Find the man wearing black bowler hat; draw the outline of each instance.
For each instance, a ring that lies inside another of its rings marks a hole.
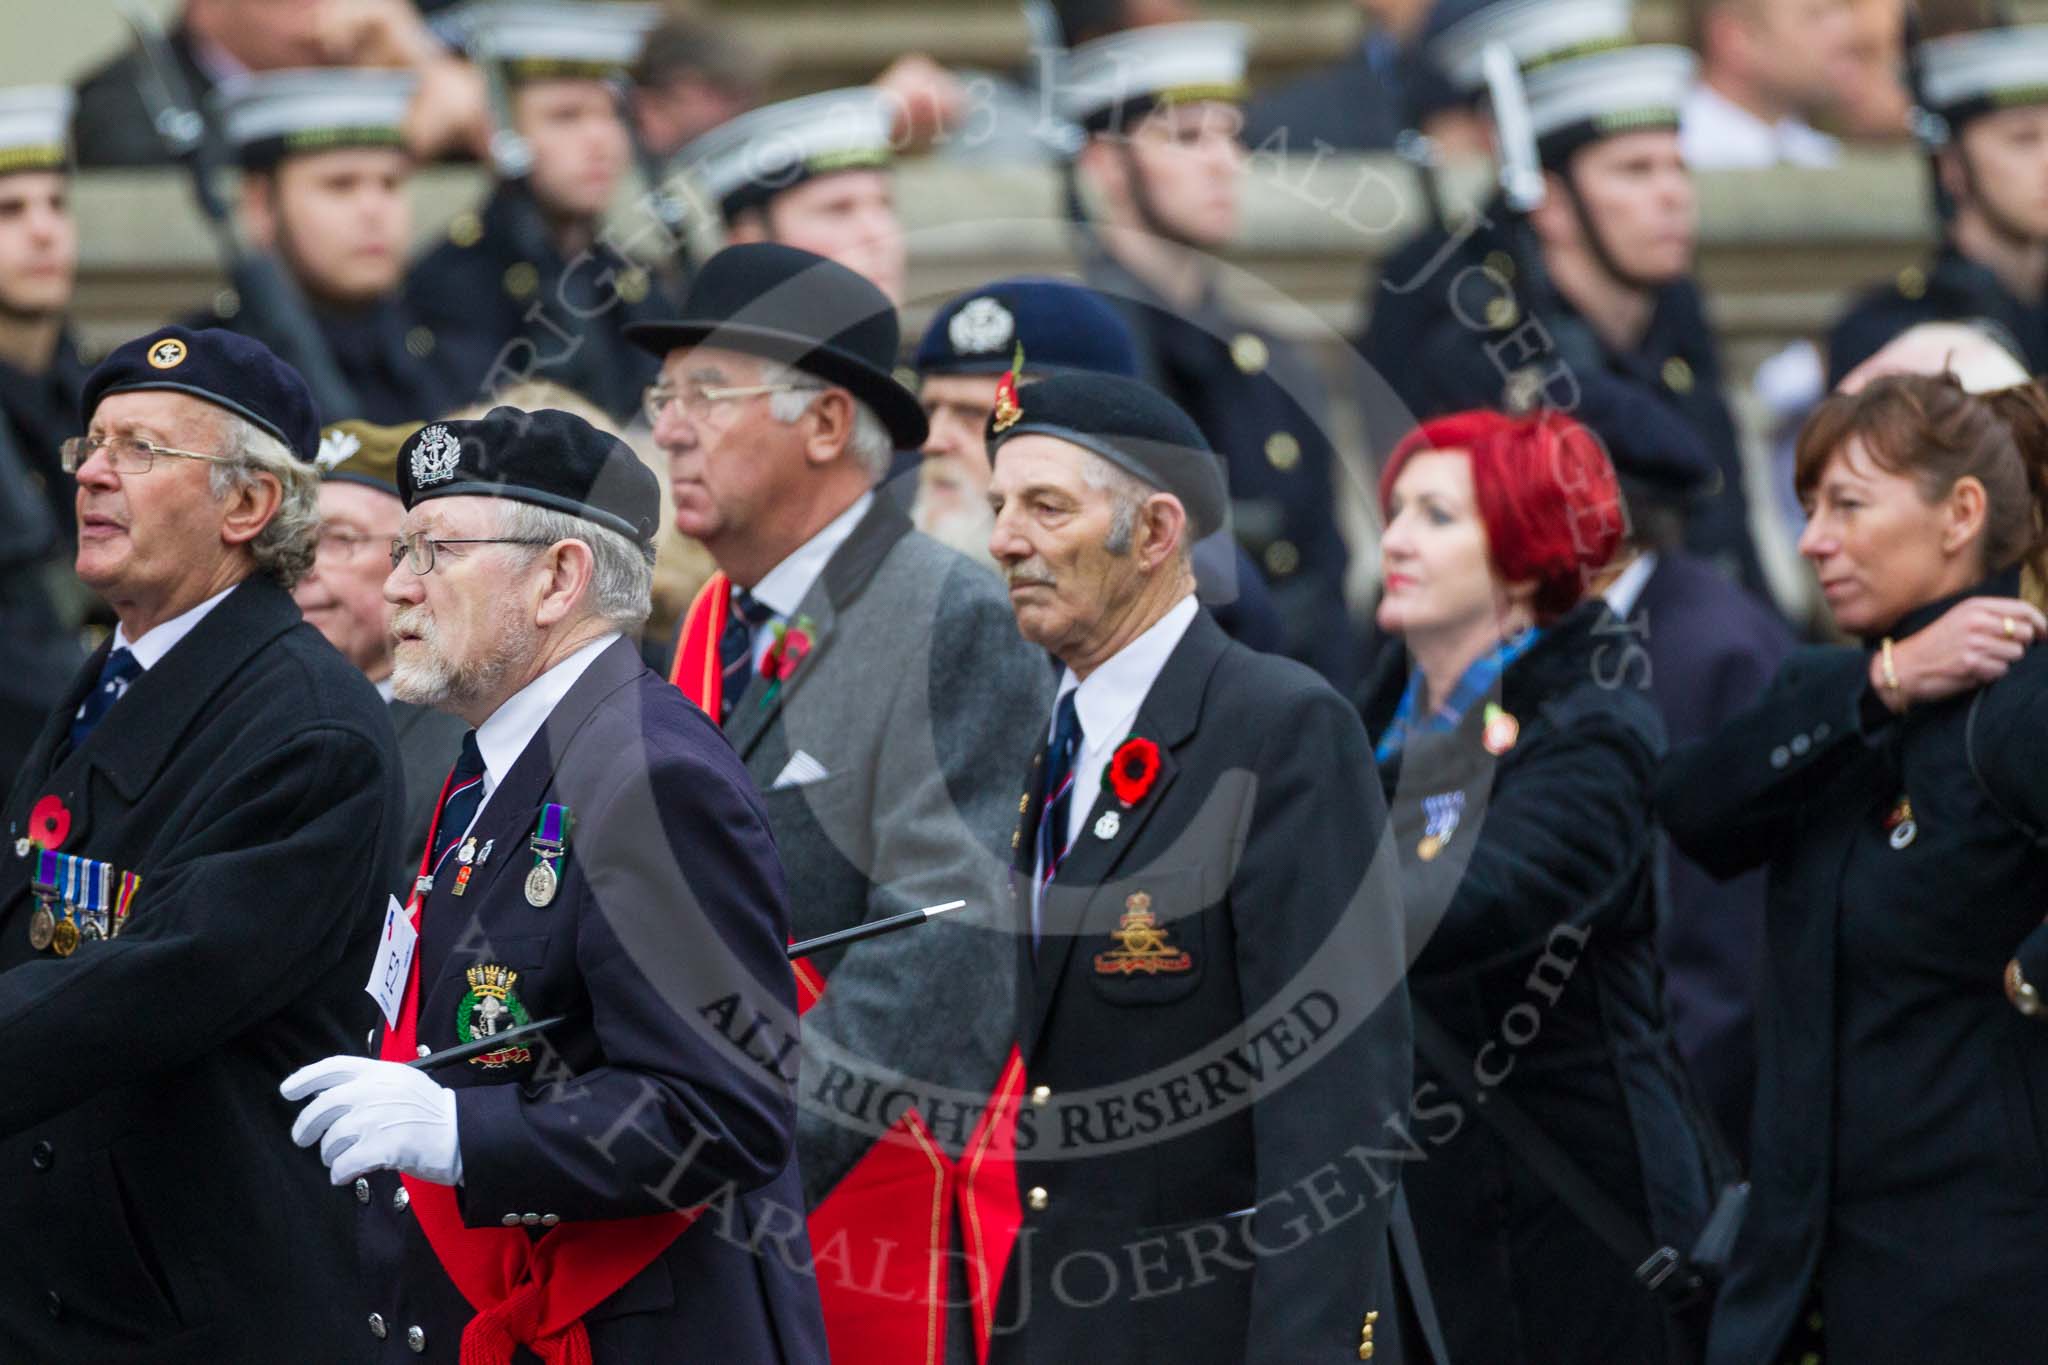
[[[1044,721],[1051,683],[1044,658],[1019,638],[994,576],[915,530],[898,505],[875,490],[895,450],[919,447],[927,426],[916,399],[891,376],[899,340],[896,310],[874,284],[843,266],[778,242],[731,246],[704,263],[677,322],[630,327],[628,335],[664,359],[647,410],[669,462],[678,530],[703,542],[720,569],[687,614],[674,680],[721,724],[761,791],[790,882],[795,934],[802,939],[907,910],[962,898],[959,915],[803,964],[816,1001],[805,1016],[798,1149],[814,1245],[842,1249],[819,1283],[836,1359],[894,1359],[931,1349],[940,1296],[956,1307],[944,1330],[947,1359],[972,1359],[963,1298],[936,1278],[934,1259],[966,1244],[942,1210],[1008,1051],[1008,941],[996,930],[1015,795],[1009,785]]]
[[[284,1137],[276,1081],[305,1059],[359,1043],[360,997],[402,809],[391,724],[372,686],[307,624],[288,593],[315,553],[318,425],[304,381],[260,344],[225,332],[167,327],[118,347],[86,380],[80,414],[87,434],[63,444],[63,466],[77,477],[78,577],[108,601],[120,625],[74,679],[10,792],[0,870],[0,1020],[10,1044],[0,1115],[0,1355],[36,1361],[264,1362],[342,1337],[348,1315],[332,1290],[350,1274],[349,1221]]]
[[[364,1272],[351,1335],[384,1360],[640,1362],[672,1358],[682,1342],[705,1360],[821,1365],[826,1356],[791,1155],[796,1015],[784,882],[759,797],[717,728],[642,663],[631,638],[648,615],[659,499],[654,477],[625,445],[569,413],[495,408],[481,420],[434,423],[406,440],[397,471],[407,511],[387,579],[398,698],[458,714],[472,727],[439,801],[409,905],[388,907],[390,940],[372,973],[385,1014],[371,1058],[343,1054],[310,1063],[284,1081],[284,1097],[309,1100],[292,1129],[342,1188],[325,1199],[356,1212]],[[556,1016],[561,1023],[430,1071],[407,1065],[418,1057]]]
[[[1007,380],[990,421],[992,539],[1021,632],[1064,664],[1051,726],[1038,728],[1011,845],[1018,1044],[1029,1090],[1016,1131],[1016,1181],[1005,1202],[1020,1223],[1003,1274],[993,1361],[1424,1361],[1436,1344],[1395,1160],[1410,1102],[1411,1045],[1401,904],[1391,857],[1377,857],[1386,815],[1356,712],[1309,668],[1232,643],[1196,600],[1191,545],[1221,527],[1229,500],[1218,461],[1190,416],[1141,382],[1072,374],[1020,388]],[[984,1226],[1001,1226],[1002,1190],[980,1190]]]

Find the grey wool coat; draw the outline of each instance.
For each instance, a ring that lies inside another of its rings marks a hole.
[[[726,720],[725,732],[760,788],[788,879],[794,936],[800,940],[926,905],[964,898],[968,907],[942,919],[809,959],[825,981],[824,997],[803,1018],[798,1150],[807,1205],[815,1209],[901,1111],[907,1091],[940,1146],[957,1157],[1014,1041],[1014,951],[1002,916],[1016,801],[1015,782],[1047,732],[1056,679],[1044,653],[1020,638],[1001,581],[984,568],[915,530],[894,500],[880,495],[800,604],[813,644],[794,674],[775,691],[756,674]]]

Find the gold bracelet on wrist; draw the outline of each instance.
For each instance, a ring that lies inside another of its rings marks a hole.
[[[1894,642],[1890,637],[1886,637],[1881,641],[1880,664],[1882,687],[1896,699],[1902,710],[1905,704],[1905,699],[1901,682],[1895,668],[1894,655]]]
[[[2004,988],[2010,1003],[2023,1015],[2030,1018],[2041,1018],[2044,1013],[2044,1004],[2034,985],[2026,979],[2016,958],[2009,961],[2004,974]]]

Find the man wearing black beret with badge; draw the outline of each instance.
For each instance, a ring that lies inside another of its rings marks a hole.
[[[704,1360],[822,1364],[825,1350],[793,1161],[795,984],[784,954],[790,921],[776,849],[757,794],[717,727],[642,663],[632,638],[648,615],[659,501],[655,478],[625,445],[566,412],[498,407],[480,420],[430,424],[400,449],[398,476],[407,510],[386,583],[399,699],[452,711],[471,726],[443,789],[408,905],[391,904],[371,984],[384,1018],[370,1058],[338,1052],[287,1077],[282,1095],[307,1102],[291,1132],[330,1168],[328,1203],[355,1211],[364,1270],[351,1331],[379,1360],[546,1361],[615,1365],[672,1358],[679,1341]],[[418,1057],[558,1016],[559,1024],[430,1071],[407,1065]]]
[[[1386,817],[1364,732],[1351,706],[1307,667],[1232,643],[1195,599],[1190,545],[1222,525],[1228,499],[1218,462],[1190,417],[1144,384],[1108,376],[1070,375],[1001,391],[991,423],[993,541],[1021,632],[1064,664],[1053,720],[1024,779],[1011,877],[1019,1042],[1030,1097],[1016,1130],[1017,1177],[1007,1207],[1022,1219],[1002,1280],[993,1360],[1419,1361],[1433,1332],[1391,1149],[1402,1148],[1412,1063],[1401,909],[1392,858],[1376,857]],[[982,1222],[998,1226],[1002,1191],[994,1192]]]
[[[677,529],[703,543],[720,567],[685,618],[673,681],[722,726],[759,788],[790,879],[796,936],[806,938],[956,899],[968,906],[947,919],[802,963],[806,992],[798,1147],[814,1245],[841,1253],[819,1280],[835,1359],[894,1360],[929,1349],[949,1361],[973,1359],[965,1302],[972,1285],[948,1286],[969,1244],[947,1209],[1009,1051],[1009,945],[998,924],[1015,796],[1009,777],[1026,762],[1051,696],[1045,657],[1020,639],[994,576],[914,529],[900,507],[876,490],[896,448],[916,449],[927,435],[918,401],[891,375],[899,340],[896,309],[875,285],[841,264],[781,243],[749,243],[719,251],[699,270],[678,322],[629,327],[628,335],[664,359],[646,408],[671,473]]]
[[[77,477],[78,577],[111,605],[120,625],[70,685],[8,795],[0,891],[0,1020],[10,1057],[0,1100],[0,1296],[0,1356],[23,1361],[266,1362],[341,1338],[349,1314],[332,1290],[351,1273],[348,1220],[280,1130],[288,1114],[274,1087],[298,1063],[359,1041],[360,997],[402,809],[390,721],[370,684],[305,624],[288,593],[314,558],[317,426],[305,383],[261,344],[223,332],[169,327],[119,346],[86,380],[80,413],[87,434],[62,445],[63,467]]]

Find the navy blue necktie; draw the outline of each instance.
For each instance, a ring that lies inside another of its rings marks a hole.
[[[722,673],[720,725],[724,724],[749,684],[753,671],[753,648],[755,632],[775,615],[774,609],[736,586],[731,594],[728,622],[720,637],[719,650]]]
[[[96,684],[83,701],[72,723],[69,734],[69,746],[74,750],[80,747],[126,690],[127,686],[143,671],[130,649],[122,647],[111,650],[103,665]]]
[[[1076,692],[1070,690],[1060,699],[1045,764],[1045,786],[1038,831],[1039,876],[1048,883],[1055,874],[1068,849],[1068,831],[1075,763],[1081,744],[1082,734],[1075,703]]]
[[[485,767],[476,739],[475,730],[465,733],[460,756],[451,774],[435,827],[435,845],[429,875],[436,875],[449,849],[457,843],[468,829],[480,806],[483,796]]]

